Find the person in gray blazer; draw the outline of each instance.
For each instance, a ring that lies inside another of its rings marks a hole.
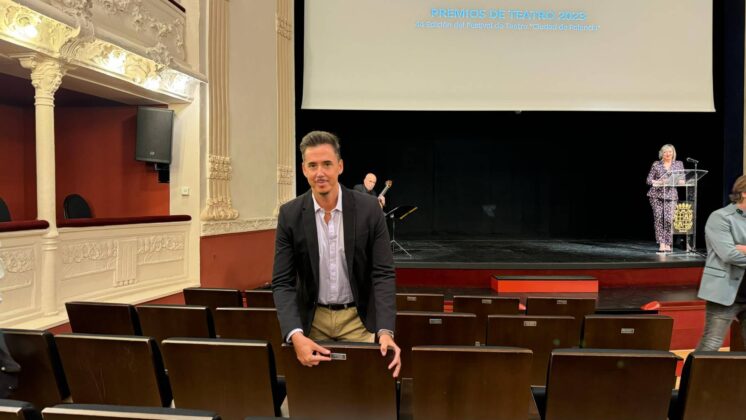
[[[395,272],[389,238],[384,216],[375,197],[347,189],[339,184],[338,177],[343,171],[339,142],[335,135],[321,131],[312,131],[301,140],[302,170],[311,187],[309,191],[281,206],[278,217],[272,284],[273,295],[283,336],[287,342],[292,343],[299,361],[307,367],[331,360],[329,350],[319,345],[317,341],[343,341],[374,342],[377,336],[382,355],[392,348],[395,357],[389,366],[396,378],[400,369],[400,350],[394,340],[396,305]]]
[[[696,350],[701,351],[717,351],[720,347],[732,321],[738,318],[746,338],[746,283],[743,279],[746,268],[746,176],[741,176],[735,182],[730,195],[731,203],[725,207],[715,211],[709,216],[705,228],[706,245],[708,253],[698,293],[699,298],[706,300],[705,329]]]

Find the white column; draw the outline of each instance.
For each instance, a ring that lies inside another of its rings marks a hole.
[[[54,126],[54,96],[61,83],[66,70],[64,65],[58,60],[44,56],[35,54],[26,56],[17,57],[24,68],[31,70],[31,82],[35,89],[36,168],[37,196],[37,219],[49,221],[49,230],[42,236],[41,275],[41,305],[44,315],[48,316],[57,314],[56,282],[57,268],[58,231],[56,221],[55,141]]]
[[[208,17],[208,57],[209,97],[208,101],[209,111],[209,136],[207,152],[207,194],[206,205],[201,214],[201,219],[205,221],[230,220],[238,218],[239,212],[232,206],[230,183],[232,176],[232,168],[230,154],[229,135],[228,60],[228,25],[229,21],[227,0],[213,0],[209,2]]]
[[[295,121],[294,68],[293,45],[293,13],[291,0],[277,0],[276,27],[277,58],[278,126],[277,181],[278,187],[277,204],[275,210],[275,217],[278,213],[280,206],[295,197],[294,185],[295,175]]]

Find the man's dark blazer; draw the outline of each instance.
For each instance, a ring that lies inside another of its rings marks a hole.
[[[396,314],[395,273],[389,238],[384,216],[376,198],[341,187],[345,252],[351,289],[360,318],[367,329],[373,333],[383,329],[394,331]],[[287,336],[293,329],[300,328],[308,335],[312,324],[319,292],[319,246],[312,194],[310,190],[280,207],[278,219],[272,285],[273,294],[283,337]]]
[[[358,184],[353,187],[353,190],[366,194],[370,195],[375,196],[377,197],[377,193],[373,190],[369,191],[365,188],[364,184]]]

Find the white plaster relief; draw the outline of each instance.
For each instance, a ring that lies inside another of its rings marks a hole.
[[[23,247],[8,249],[3,249],[0,253],[0,260],[2,261],[7,273],[15,274],[28,272],[34,270],[35,264],[34,247],[29,246],[27,247]]]
[[[111,240],[94,242],[93,241],[68,244],[63,244],[61,247],[62,267],[63,279],[69,279],[101,273],[113,271],[116,267],[118,253],[118,242]]]
[[[257,218],[255,219],[239,219],[227,221],[217,221],[203,222],[201,226],[202,228],[201,236],[208,236],[225,234],[246,232],[268,230],[276,229],[277,223],[277,218]]]
[[[185,236],[182,234],[163,234],[137,238],[137,264],[152,264],[183,260],[185,257]]]
[[[114,287],[120,287],[136,283],[137,279],[137,261],[138,241],[134,239],[129,240],[122,240],[120,243],[120,258],[118,259],[117,270],[114,283]]]

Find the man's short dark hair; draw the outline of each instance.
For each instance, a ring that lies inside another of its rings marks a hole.
[[[328,144],[332,146],[338,159],[341,159],[340,145],[338,137],[331,133],[324,131],[311,131],[303,137],[299,147],[303,161],[305,158],[305,150],[309,147],[313,147]]]
[[[729,197],[732,203],[738,203],[742,202],[743,198],[742,193],[746,191],[746,174],[736,179],[733,186],[732,191]]]

